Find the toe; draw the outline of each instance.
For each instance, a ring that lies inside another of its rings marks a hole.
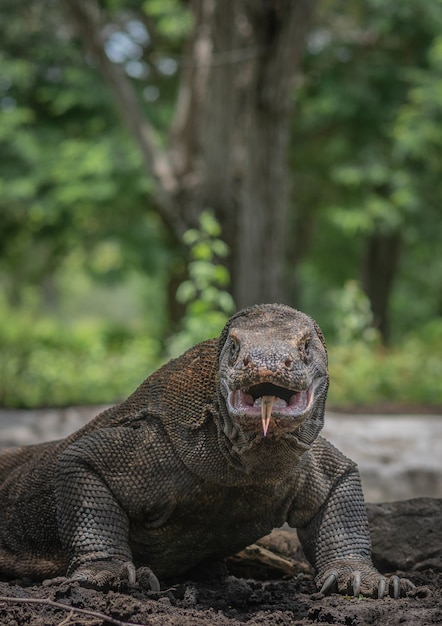
[[[354,571],[352,574],[352,584],[353,594],[355,597],[359,596],[361,587],[361,572],[359,571]]]
[[[395,575],[390,578],[390,580],[391,596],[395,598],[399,598],[400,592],[400,581],[399,576]]]
[[[385,595],[387,581],[385,577],[381,577],[379,578],[377,594],[379,599],[383,599]]]

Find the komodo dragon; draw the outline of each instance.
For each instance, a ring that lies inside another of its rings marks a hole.
[[[244,309],[230,318],[219,338],[200,343],[147,378],[126,401],[101,413],[84,427],[63,440],[3,451],[0,456],[0,574],[4,577],[26,577],[37,580],[63,576],[97,587],[117,584],[121,579],[136,580],[135,564],[146,568],[153,588],[159,588],[158,579],[180,574],[199,563],[220,559],[233,554],[286,522],[296,528],[306,555],[317,570],[316,584],[323,591],[397,597],[414,586],[407,579],[385,578],[373,567],[370,555],[370,537],[357,466],[317,434],[322,429],[328,382],[326,347],[320,328],[310,317],[285,305],[267,304]]]

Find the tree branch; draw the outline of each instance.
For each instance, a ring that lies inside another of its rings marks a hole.
[[[106,54],[101,32],[100,16],[100,10],[97,3],[91,0],[63,0],[78,34],[82,39],[88,51],[99,66],[103,76],[114,95],[121,117],[127,129],[136,142],[141,152],[145,168],[149,176],[154,178],[155,186],[155,193],[159,206],[159,210],[163,217],[179,238],[187,228],[177,212],[174,200],[174,195],[178,190],[178,182],[166,152],[160,148],[157,134],[155,130],[142,113],[136,93],[131,83],[120,66],[110,60]]]

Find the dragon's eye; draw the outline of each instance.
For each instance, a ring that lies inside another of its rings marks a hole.
[[[231,338],[231,342],[229,356],[231,364],[232,363],[237,359],[239,351],[239,345],[235,340]]]
[[[307,357],[310,353],[310,341],[308,338],[305,342],[304,347],[304,351]]]

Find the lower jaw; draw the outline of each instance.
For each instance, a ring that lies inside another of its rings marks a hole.
[[[271,418],[266,435],[264,437],[261,418],[252,418],[248,416],[240,418],[241,427],[244,431],[253,432],[266,438],[271,438],[273,437],[291,433],[296,434],[304,422],[306,416],[304,413],[302,416],[298,416],[293,418],[281,417],[276,416]]]

